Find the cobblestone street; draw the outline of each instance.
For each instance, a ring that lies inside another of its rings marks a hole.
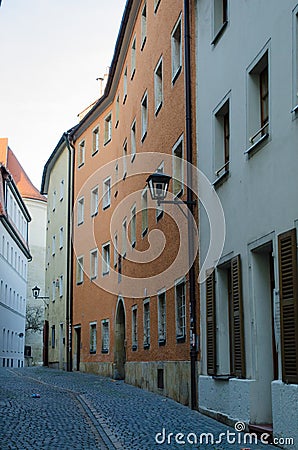
[[[65,450],[78,449],[102,449],[149,450],[155,448],[233,450],[244,449],[259,450],[276,448],[269,445],[238,443],[238,433],[220,423],[164,397],[147,392],[118,381],[94,375],[75,372],[71,373],[43,368],[29,368],[25,369],[0,369],[0,429],[1,435],[0,448],[25,450],[44,449],[61,449]],[[207,433],[211,433],[214,439],[213,445],[210,434],[206,445]],[[237,436],[236,443],[232,443],[233,436]],[[40,397],[35,398],[31,395],[39,393]],[[227,430],[231,433],[227,440]],[[220,432],[222,438],[220,443]]]

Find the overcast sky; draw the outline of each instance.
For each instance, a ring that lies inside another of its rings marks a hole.
[[[99,83],[96,78],[103,75],[111,62],[126,0],[3,0],[0,12],[0,137],[8,137],[9,145],[16,155],[34,184],[40,189],[43,167],[61,137],[62,133],[77,123],[77,114],[99,97]]]

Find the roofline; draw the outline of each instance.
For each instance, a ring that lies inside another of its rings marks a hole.
[[[110,101],[110,95],[112,91],[113,85],[114,80],[124,40],[125,35],[127,30],[127,26],[130,18],[135,22],[135,17],[141,3],[141,0],[127,0],[121,22],[119,32],[117,38],[113,56],[105,90],[103,96],[98,100],[94,106],[84,117],[79,123],[73,137],[75,141],[92,123],[95,118],[94,116],[98,115],[98,109],[102,106],[103,109],[107,108],[112,101],[112,98]],[[134,3],[136,7],[135,15],[131,16],[131,12],[133,9]]]
[[[44,195],[48,193],[48,188],[50,173],[51,170],[61,153],[63,143],[65,143],[65,135],[67,134],[72,136],[78,125],[75,125],[75,126],[71,128],[67,131],[63,133],[55,148],[46,163],[44,167],[42,178],[40,194]]]

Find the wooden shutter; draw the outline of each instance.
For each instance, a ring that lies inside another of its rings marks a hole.
[[[281,329],[282,365],[282,377],[284,382],[289,383],[298,383],[298,322],[297,277],[297,243],[296,230],[293,229],[278,236],[279,266],[279,279],[280,301]]]
[[[245,378],[245,361],[244,338],[243,309],[242,294],[241,271],[240,255],[238,255],[231,260],[231,322],[231,326],[232,356],[231,360],[232,364],[232,374],[240,378]]]
[[[213,269],[207,278],[206,283],[206,324],[207,346],[207,371],[208,375],[216,375],[216,315],[215,292],[215,273]],[[211,271],[207,271],[207,275],[208,273]]]

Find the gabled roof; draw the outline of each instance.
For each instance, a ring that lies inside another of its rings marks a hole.
[[[31,199],[38,200],[46,202],[47,200],[38,190],[33,184],[13,152],[9,147],[7,138],[0,138],[0,161],[9,171],[12,176],[17,187],[21,195],[25,199]]]

